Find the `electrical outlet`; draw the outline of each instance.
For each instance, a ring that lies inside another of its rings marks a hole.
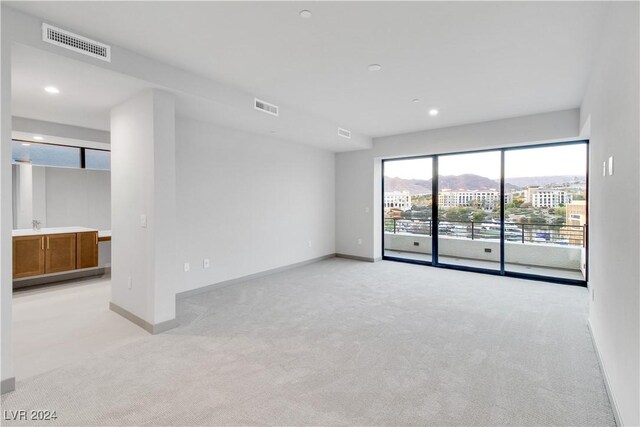
[[[130,276],[128,276],[127,282],[127,286],[130,291],[132,288],[132,277]]]
[[[206,257],[203,261],[203,268],[206,269],[210,267],[210,260],[207,258]]]
[[[190,264],[189,262],[185,262],[184,265],[184,272],[186,272],[190,271]]]
[[[140,217],[140,225],[142,228],[146,228],[147,226],[147,216],[145,214],[141,214]]]

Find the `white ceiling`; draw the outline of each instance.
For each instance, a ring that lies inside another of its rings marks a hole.
[[[124,101],[132,95],[150,86],[147,83],[81,62],[21,45],[14,45],[12,51],[12,115],[15,116],[109,131],[110,125],[110,111],[112,107]],[[57,87],[61,92],[55,95],[47,94],[42,88],[51,85]]]
[[[13,7],[90,37],[117,45],[192,72],[237,87],[269,101],[291,105],[372,137],[570,108],[580,106],[606,6],[603,2],[176,2],[8,2]],[[121,90],[91,92],[91,109],[100,109],[134,89],[137,82],[127,78],[127,82],[111,80]],[[36,89],[16,83],[16,115],[22,110],[38,111],[45,107]],[[85,126],[105,129],[104,119],[96,119],[83,104],[82,111],[57,111],[62,123],[69,114],[87,116]],[[75,82],[87,78],[80,70],[61,68],[60,72]],[[303,19],[297,14],[304,8],[313,12],[311,19]],[[383,71],[368,72],[367,64],[380,63]],[[26,72],[38,74],[35,64],[23,64]],[[426,113],[433,106],[441,111],[435,118]],[[88,94],[70,93],[74,99]],[[411,103],[412,98],[420,98],[421,103]],[[27,82],[29,75],[16,77]]]

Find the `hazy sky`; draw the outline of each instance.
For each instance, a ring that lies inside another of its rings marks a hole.
[[[505,152],[505,177],[520,177],[566,175],[586,175],[586,144],[528,149],[512,150]],[[474,174],[494,179],[500,178],[500,152],[484,152],[470,154],[439,156],[439,174],[444,175],[451,175]],[[409,160],[385,161],[385,176],[409,179],[430,179],[432,174],[431,159],[415,159]]]

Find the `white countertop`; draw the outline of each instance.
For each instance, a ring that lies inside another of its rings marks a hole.
[[[98,236],[101,237],[111,237],[111,230],[102,230],[98,231]]]
[[[13,237],[28,236],[40,235],[55,234],[74,233],[87,232],[92,232],[99,231],[95,229],[83,227],[53,227],[51,228],[41,228],[40,230],[26,229],[15,229],[11,232]]]

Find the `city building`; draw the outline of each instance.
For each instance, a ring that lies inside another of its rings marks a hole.
[[[553,208],[570,203],[572,199],[572,195],[564,189],[536,187],[529,187],[525,193],[525,202],[530,203],[532,207]]]
[[[568,238],[569,244],[573,245],[584,244],[586,237],[584,227],[587,223],[587,205],[585,200],[574,200],[565,205],[566,209],[566,218],[565,223],[566,225],[564,233]]]
[[[493,190],[469,190],[463,191],[441,190],[438,195],[438,199],[439,207],[445,208],[458,207],[473,207],[482,208],[488,210],[492,210],[498,206],[500,198],[499,191]],[[505,194],[505,203],[509,203],[512,201],[512,197],[511,193]]]
[[[385,209],[396,208],[405,211],[412,209],[411,193],[407,191],[395,191],[393,192],[386,192],[384,195],[384,205]]]

